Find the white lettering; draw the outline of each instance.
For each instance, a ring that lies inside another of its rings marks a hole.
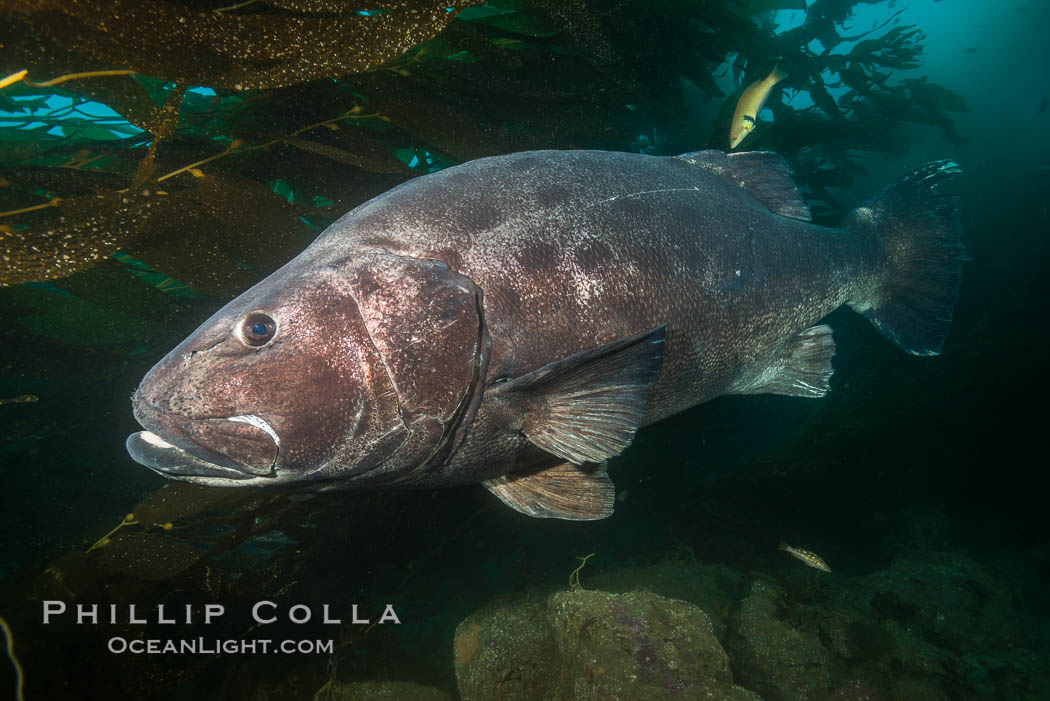
[[[300,624],[308,622],[311,618],[312,613],[308,607],[302,604],[298,604],[291,607],[288,612],[289,618],[293,623]],[[299,610],[306,612],[300,616],[302,617],[297,617],[296,611]]]
[[[132,603],[129,607],[129,617],[128,624],[146,624],[148,620],[144,619],[137,619],[136,616],[135,609],[136,605]]]
[[[213,618],[215,618],[224,615],[225,611],[225,607],[220,604],[205,604],[205,617],[204,624],[210,624]]]
[[[327,604],[323,604],[323,624],[341,624],[341,619],[334,619],[330,618],[330,606]]]
[[[352,607],[352,624],[367,624],[371,622],[367,619],[358,619],[358,605],[354,604]]]
[[[62,615],[66,610],[66,606],[65,602],[58,600],[44,600],[43,619],[43,624],[49,624],[51,615]]]
[[[77,606],[77,624],[79,625],[84,623],[85,619],[90,619],[90,624],[97,624],[98,608],[97,604],[93,604],[88,607],[79,603]]]
[[[396,624],[400,624],[401,623],[395,612],[393,607],[391,604],[387,604],[381,617],[378,623],[383,624],[392,621]]]
[[[275,622],[277,620],[275,616],[265,620],[260,617],[259,611],[264,605],[276,609],[276,603],[266,600],[255,603],[252,609],[252,616],[255,621],[260,624],[267,624]]]

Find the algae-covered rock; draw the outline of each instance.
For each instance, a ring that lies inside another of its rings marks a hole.
[[[456,627],[454,642],[454,663],[459,692],[464,701],[482,701],[486,699],[504,699],[510,701],[548,700],[557,675],[558,662],[552,627],[545,604],[541,601],[499,601],[470,615]]]
[[[803,627],[797,627],[790,622],[790,604],[783,601],[779,591],[761,582],[753,582],[750,595],[745,598],[731,626],[729,644],[734,657],[734,671],[739,682],[755,690],[770,701],[801,701],[824,698],[830,691],[829,655],[821,643],[816,632]]]
[[[721,564],[706,564],[693,562],[666,561],[647,567],[628,567],[605,571],[593,577],[590,581],[596,589],[616,593],[632,591],[640,588],[663,596],[688,602],[698,606],[710,619],[719,641],[724,642],[729,618],[747,592],[747,581],[741,574]]]
[[[320,698],[336,701],[452,701],[451,697],[445,692],[439,689],[405,681],[359,681],[348,683],[338,683],[327,686]]]
[[[560,592],[551,596],[548,602],[553,618],[557,646],[563,661],[563,697],[583,701],[593,699],[720,699],[736,701],[757,700],[757,695],[733,684],[728,657],[716,638],[711,622],[705,613],[693,605],[644,591],[621,594],[582,590],[574,592]]]
[[[691,604],[644,591],[619,594],[583,590],[554,593],[545,604],[533,600],[496,603],[469,616],[456,628],[454,654],[458,688],[464,701],[514,700],[581,701],[604,699],[704,699],[712,701],[761,701],[757,695],[733,684],[729,661],[706,614]]]

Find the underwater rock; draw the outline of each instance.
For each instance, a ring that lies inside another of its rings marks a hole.
[[[665,597],[684,601],[699,607],[708,617],[720,642],[725,642],[729,618],[747,592],[747,582],[739,572],[720,564],[707,564],[669,560],[647,567],[626,567],[596,574],[591,581],[594,587],[603,591],[618,593],[643,589]]]
[[[866,682],[858,679],[852,679],[834,689],[831,694],[827,697],[827,701],[884,701],[885,697],[882,695]],[[917,698],[927,698],[925,697],[914,697]]]
[[[729,649],[733,656],[733,669],[740,683],[756,690],[768,701],[804,701],[808,699],[823,699],[830,690],[829,655],[813,630],[795,628],[787,619],[789,613],[783,601],[781,592],[768,584],[756,581],[752,583],[751,592],[744,600],[730,626]]]
[[[996,578],[985,568],[966,556],[949,552],[941,552],[934,561],[910,557],[897,559],[890,567],[868,577],[861,586],[869,595],[870,605],[881,615],[895,619],[938,647],[955,652],[974,652],[1009,649],[1017,645],[1017,633],[1022,627],[1011,602],[1011,595],[1005,582]]]
[[[818,622],[820,639],[830,652],[838,657],[851,662],[872,661],[881,661],[898,652],[897,640],[887,626],[848,607],[832,607],[818,614]]]
[[[894,701],[907,701],[913,699],[921,699],[925,701],[949,701],[950,697],[933,681],[906,677],[894,680],[892,686],[889,697]],[[957,698],[965,698],[965,696],[958,696]]]
[[[454,639],[454,661],[458,690],[464,701],[482,701],[488,699],[504,699],[515,701],[550,699],[557,677],[555,673],[558,663],[553,634],[546,607],[542,601],[528,600],[515,602],[495,602],[470,615],[457,626]]]
[[[1032,690],[1046,686],[1039,672],[1045,665],[1026,655],[1023,649],[1033,647],[1033,628],[1018,614],[1018,605],[1010,592],[1016,583],[963,555],[940,549],[921,550],[921,542],[941,537],[924,528],[920,536],[909,541],[909,548],[886,569],[852,580],[833,599],[813,613],[818,623],[820,639],[836,659],[848,662],[853,673],[863,671],[870,679],[882,680],[881,689],[887,699],[909,699],[990,698],[1003,688],[1025,689],[1016,698],[1034,697]]]
[[[728,657],[716,638],[712,624],[705,613],[693,605],[644,591],[616,595],[599,591],[556,592],[548,601],[553,618],[558,649],[564,662],[562,672],[567,673],[572,688],[563,688],[564,697],[581,701],[593,699],[654,699],[681,698],[735,701],[759,701],[758,695],[734,684]]]
[[[707,699],[713,701],[761,701],[758,695],[734,684],[728,658],[718,641],[708,616],[694,605],[645,591],[618,594],[589,590],[556,593],[548,598],[546,605],[534,600],[491,605],[468,617],[457,628],[454,642],[457,683],[463,701],[487,701],[491,699],[532,699],[548,701],[582,701],[602,699]]]
[[[357,681],[359,682],[333,684],[324,689],[326,695],[319,697],[338,701],[451,701],[451,696],[439,689],[403,681]]]

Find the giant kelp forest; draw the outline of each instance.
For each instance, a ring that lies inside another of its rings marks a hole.
[[[409,676],[448,686],[449,629],[478,602],[502,590],[568,574],[577,563],[570,559],[532,567],[509,552],[514,542],[471,535],[476,523],[521,528],[478,490],[449,503],[442,494],[307,497],[158,485],[143,469],[114,462],[131,423],[127,395],[146,369],[214,310],[296,254],[339,215],[404,180],[478,157],[537,148],[591,148],[669,154],[726,146],[730,118],[742,89],[778,64],[788,75],[770,97],[772,120],[763,120],[744,146],[785,155],[820,221],[836,222],[846,206],[835,193],[851,185],[871,160],[904,148],[900,131],[907,123],[933,125],[948,143],[963,143],[949,114],[967,109],[950,88],[896,72],[921,67],[924,34],[887,9],[885,21],[865,27],[850,21],[854,0],[762,0],[711,2],[676,0],[507,0],[432,3],[425,0],[117,0],[0,0],[0,331],[3,476],[9,486],[46,481],[57,503],[39,506],[48,518],[30,516],[1,572],[4,598],[27,606],[6,611],[16,631],[33,629],[40,600],[157,603],[347,600],[371,609],[393,596],[409,624],[395,634],[364,625],[336,630],[337,652],[329,659],[281,658],[232,664],[220,657],[138,659],[80,654],[87,645],[101,650],[101,633],[75,625],[17,639],[33,696],[52,699],[87,684],[93,697],[163,698],[208,687],[217,697],[246,698],[264,687],[272,698],[307,698],[314,689],[334,696],[337,678]],[[828,431],[820,421],[837,411],[836,429],[872,441],[859,427],[885,406],[864,406],[847,395],[803,418],[780,458],[760,458],[775,473],[813,469],[805,449]],[[638,527],[665,550],[722,552],[712,536],[719,521],[739,518],[716,508],[698,525]],[[905,388],[913,379],[887,348],[849,357],[858,389],[882,382]],[[231,619],[200,633],[231,638],[255,634],[249,622]],[[774,10],[793,10],[805,19],[787,31],[773,23]],[[526,539],[537,544],[563,531],[538,521]],[[413,517],[421,508],[433,513],[423,535]],[[91,396],[108,394],[105,413],[92,413]],[[69,435],[93,436],[83,444],[63,446]],[[93,510],[90,532],[76,514]],[[641,511],[645,496],[624,502]]]
[[[814,196],[833,206],[827,186],[847,184],[866,158],[892,148],[893,126],[906,121],[932,122],[959,140],[945,111],[966,109],[949,89],[920,80],[894,80],[892,71],[920,65],[922,32],[899,24],[847,32],[840,27],[850,16],[851,0],[821,0],[808,9],[805,24],[779,35],[766,10],[805,7],[799,0],[712,3],[682,2],[465,2],[452,7],[415,0],[373,4],[338,0],[272,0],[236,4],[164,2],[2,2],[4,67],[13,82],[1,91],[3,184],[0,194],[3,250],[0,285],[61,279],[107,260],[138,274],[154,270],[179,282],[167,286],[227,298],[295,251],[315,232],[359,202],[408,177],[478,157],[532,148],[601,148],[670,154],[723,145],[735,96],[719,88],[713,76],[730,70],[739,82],[754,80],[778,61],[789,76],[774,106],[776,129],[762,129],[748,145],[785,154]],[[701,144],[688,140],[685,82],[726,105]],[[783,91],[808,95],[807,108],[793,108]],[[97,116],[86,103],[107,105],[115,115]]]

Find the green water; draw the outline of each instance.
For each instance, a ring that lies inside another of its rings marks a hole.
[[[740,699],[1049,699],[1050,609],[1043,469],[1046,232],[1050,230],[1050,125],[1042,32],[1050,17],[1041,3],[787,1],[626,3],[509,0],[455,11],[413,0],[377,6],[321,0],[258,2],[216,13],[223,2],[129,1],[123,4],[0,2],[0,78],[25,69],[36,84],[75,73],[126,70],[43,86],[18,79],[0,90],[0,468],[4,525],[0,532],[0,613],[11,627],[28,698],[279,699],[701,698],[706,689]],[[724,148],[740,92],[778,63],[790,76],[773,90],[744,149],[776,151],[788,161],[818,223],[831,224],[884,184],[928,160],[954,158],[966,174],[953,186],[970,255],[943,355],[908,357],[848,309],[829,315],[837,344],[831,393],[818,401],[767,395],[721,398],[649,427],[608,468],[619,492],[613,517],[593,523],[530,519],[505,507],[482,487],[308,495],[174,488],[127,456],[123,440],[137,429],[128,399],[145,372],[217,309],[288,260],[342,213],[408,179],[484,156],[541,148],[632,151],[660,155]],[[145,654],[109,651],[114,639],[200,640],[320,640],[322,649],[299,653]],[[833,571],[820,573],[776,548],[780,541],[818,553]],[[260,625],[250,615],[259,601],[272,601],[279,621]],[[390,603],[401,623],[354,624],[354,607],[373,623]],[[75,605],[99,605],[99,624],[75,622]],[[45,601],[63,601],[70,611],[43,625]],[[0,689],[15,690],[14,667],[0,659]],[[310,608],[310,623],[287,621],[296,604]],[[205,624],[206,604],[222,604],[225,614]],[[131,603],[148,623],[128,623]],[[159,604],[176,623],[157,622]]]

